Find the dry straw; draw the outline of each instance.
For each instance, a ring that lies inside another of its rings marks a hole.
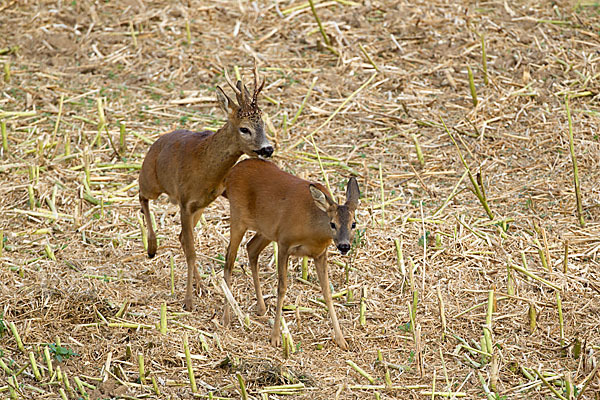
[[[598,392],[598,293],[600,148],[596,88],[599,71],[594,56],[599,16],[590,4],[489,2],[478,8],[464,2],[352,2],[347,0],[274,2],[221,1],[198,4],[114,0],[95,8],[86,2],[45,3],[20,1],[18,7],[0,6],[0,64],[4,69],[0,100],[1,157],[0,170],[0,332],[5,327],[0,358],[0,391],[5,398],[190,397],[224,399],[240,398],[239,372],[249,398],[293,397],[317,399],[385,398],[589,398]],[[330,321],[309,261],[292,261],[285,314],[287,350],[269,345],[277,281],[273,247],[267,247],[258,263],[268,314],[256,316],[256,299],[245,250],[238,253],[233,290],[239,308],[231,328],[222,326],[222,309],[229,302],[219,284],[229,233],[228,200],[220,198],[207,208],[195,234],[201,276],[194,312],[182,312],[185,261],[178,238],[180,222],[177,208],[162,197],[151,207],[161,245],[151,261],[145,253],[143,221],[139,223],[138,174],[149,145],[166,132],[179,129],[216,131],[226,119],[214,99],[215,86],[225,83],[221,71],[235,65],[236,76],[249,77],[255,56],[267,81],[260,103],[268,133],[276,147],[273,160],[288,172],[328,184],[336,194],[351,175],[359,179],[361,194],[353,252],[347,257],[329,247],[329,272],[337,315],[350,349],[342,352],[332,340]],[[374,382],[357,372],[346,360],[360,367]]]

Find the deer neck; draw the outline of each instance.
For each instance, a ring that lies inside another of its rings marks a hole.
[[[216,133],[207,138],[208,142],[205,149],[205,152],[211,160],[208,164],[212,164],[211,175],[215,176],[217,181],[221,181],[243,153],[239,147],[237,139],[237,131],[228,121],[224,126],[219,129]]]

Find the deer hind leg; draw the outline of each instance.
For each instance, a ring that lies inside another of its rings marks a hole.
[[[259,255],[271,241],[258,233],[246,245],[249,259],[249,263],[251,268],[254,286],[257,299],[257,315],[261,316],[266,313],[266,308],[260,284],[258,261]]]
[[[282,315],[282,309],[285,295],[287,288],[287,271],[289,255],[288,248],[278,243],[279,247],[278,266],[278,291],[276,312],[273,329],[271,335],[271,344],[276,347],[279,347],[281,343],[281,332],[280,328]]]
[[[187,311],[192,311],[193,307],[193,280],[198,273],[198,278],[197,282],[199,283],[199,273],[197,270],[195,249],[194,245],[193,224],[193,213],[191,213],[182,205],[180,209],[182,229],[180,235],[180,240],[186,259],[188,269],[187,274],[187,281],[186,292],[184,300],[184,306]]]
[[[348,345],[343,336],[333,304],[328,275],[327,260],[327,251],[319,256],[314,258],[318,277],[322,292],[323,297],[326,303],[333,325],[335,337],[335,341],[338,346],[344,350],[348,350]]]
[[[230,242],[228,246],[224,271],[224,278],[228,287],[232,292],[231,280],[232,282],[232,271],[240,244],[246,231],[246,227],[233,223],[232,222],[230,229]],[[230,308],[226,298],[225,300],[223,318],[223,322],[225,326],[229,326],[231,321],[230,314]],[[234,217],[230,219],[234,222]]]
[[[148,257],[152,259],[155,255],[157,250],[157,242],[155,232],[152,223],[149,206],[149,199],[144,197],[140,194],[139,198],[141,206],[142,211],[144,215],[148,232],[147,243],[148,248],[147,249]]]

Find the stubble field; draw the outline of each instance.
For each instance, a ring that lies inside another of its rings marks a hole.
[[[317,1],[315,6],[327,43],[308,3],[300,1],[73,1],[4,1],[0,3],[0,120],[7,128],[0,161],[0,228],[3,236],[0,275],[0,396],[4,398],[211,398],[241,398],[240,377],[250,398],[347,399],[380,398],[595,399],[599,398],[600,300],[600,174],[599,101],[600,20],[596,4],[585,2]],[[172,129],[217,130],[225,119],[215,100],[215,86],[227,87],[222,70],[239,71],[250,86],[254,56],[266,83],[260,102],[270,140],[276,145],[273,161],[286,171],[330,185],[334,195],[341,197],[349,176],[357,177],[361,191],[355,246],[344,258],[331,246],[329,266],[337,313],[350,351],[337,348],[312,265],[306,282],[301,279],[301,259],[292,261],[285,316],[294,344],[289,356],[269,343],[277,280],[271,246],[260,259],[268,315],[259,318],[244,245],[239,251],[232,292],[249,318],[226,329],[220,324],[224,297],[219,285],[228,238],[228,203],[221,197],[210,206],[194,232],[203,285],[192,313],[182,311],[186,269],[179,241],[179,212],[165,197],[151,204],[160,241],[157,257],[148,260],[144,249],[137,183],[140,165],[152,141]],[[572,119],[573,153],[577,158],[584,227],[578,218],[568,131],[566,98]],[[183,343],[187,336],[197,391],[192,390]],[[166,307],[167,333],[160,332],[161,306]],[[472,72],[476,106],[470,89],[468,67]],[[20,350],[12,327],[24,344]]]

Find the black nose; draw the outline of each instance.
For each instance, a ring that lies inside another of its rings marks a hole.
[[[257,151],[255,151],[259,156],[266,157],[266,158],[270,157],[273,153],[274,150],[272,146],[266,146]]]
[[[342,243],[337,246],[338,248],[342,254],[346,254],[350,249],[350,244],[346,243]]]

